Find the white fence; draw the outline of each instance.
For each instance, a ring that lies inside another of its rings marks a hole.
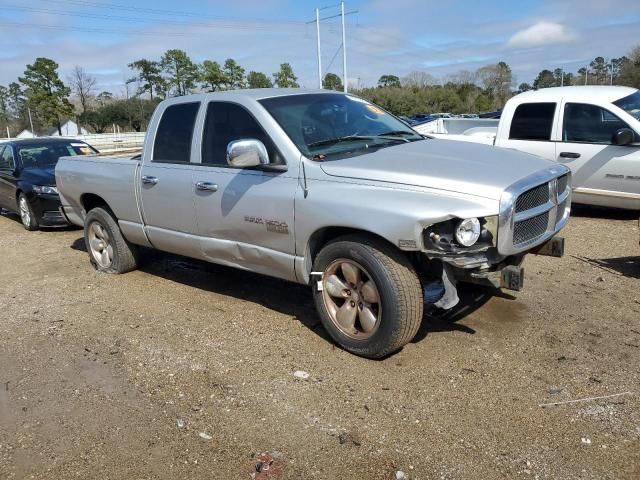
[[[145,132],[129,132],[125,133],[114,133],[94,134],[70,136],[65,136],[65,138],[71,138],[84,141],[96,148],[101,152],[122,151],[130,151],[141,150],[143,146],[145,136]]]

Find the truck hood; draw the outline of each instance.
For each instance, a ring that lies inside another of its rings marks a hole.
[[[535,172],[554,165],[554,163],[533,155],[492,146],[445,140],[431,139],[427,140],[411,142],[377,150],[371,153],[322,163],[321,168],[327,174],[333,176],[375,181],[423,187],[468,194],[498,200],[505,189],[517,181]]]

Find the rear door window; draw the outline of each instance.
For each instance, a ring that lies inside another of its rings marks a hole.
[[[556,103],[523,103],[516,108],[511,124],[509,138],[515,140],[544,141],[550,141],[556,107]]]
[[[614,133],[621,128],[629,128],[627,124],[614,114],[603,108],[594,105],[573,103],[567,103],[564,110],[563,133],[563,142],[589,143],[604,144],[611,144]]]
[[[175,104],[167,107],[163,114],[157,129],[154,144],[152,161],[156,162],[177,163],[189,163],[191,156],[191,149],[193,134],[200,102]]]

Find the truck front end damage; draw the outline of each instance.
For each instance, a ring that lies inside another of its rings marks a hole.
[[[558,165],[526,177],[507,188],[500,198],[500,211],[498,215],[478,218],[454,218],[428,226],[422,233],[423,253],[417,263],[427,287],[439,284],[442,292],[441,297],[433,305],[445,309],[451,308],[458,303],[456,288],[457,282],[463,282],[518,291],[523,288],[524,278],[523,260],[527,253],[557,257],[564,256],[564,239],[556,234],[568,223],[571,203],[571,185],[570,172],[566,167]],[[425,292],[425,297],[433,301],[433,294]]]

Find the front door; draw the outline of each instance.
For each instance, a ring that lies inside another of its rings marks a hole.
[[[572,184],[578,195],[589,195],[593,197],[605,197],[611,199],[613,206],[617,200],[636,200],[640,206],[640,147],[633,145],[618,146],[612,144],[612,138],[616,130],[630,127],[614,114],[603,108],[595,105],[576,103],[565,103],[564,110],[561,141],[556,144],[557,161],[566,165],[572,169]]]
[[[258,169],[242,169],[229,167],[226,160],[226,152],[229,142],[241,139],[256,139],[262,141],[266,146],[271,162],[285,164],[284,159],[273,142],[247,109],[237,103],[212,101],[208,104],[203,131],[201,166],[194,171],[194,182],[196,186],[195,202],[198,228],[203,255],[210,261],[247,269],[291,280],[295,279],[294,268],[294,197],[298,182],[297,173],[290,170],[281,172],[266,171]]]
[[[157,249],[193,257],[200,257],[200,250],[197,238],[194,202],[194,188],[192,176],[194,165],[191,161],[192,155],[193,134],[200,102],[170,104],[164,111],[157,128],[153,146],[153,151],[146,155],[140,173],[140,195],[146,232],[151,243]]]

